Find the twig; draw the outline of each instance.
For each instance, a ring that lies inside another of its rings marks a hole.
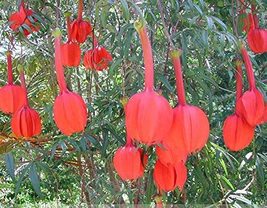
[[[175,48],[173,43],[172,41],[166,25],[165,23],[163,9],[161,0],[157,0],[158,7],[159,9],[162,22],[163,26],[164,32],[169,42],[172,49],[173,49]]]

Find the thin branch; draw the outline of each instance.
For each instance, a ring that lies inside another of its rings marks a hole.
[[[164,32],[169,42],[172,49],[173,49],[175,48],[169,33],[167,27],[165,23],[163,9],[161,0],[157,0],[158,7],[159,9],[162,22],[163,26]]]

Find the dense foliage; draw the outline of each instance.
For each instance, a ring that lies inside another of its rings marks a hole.
[[[222,125],[225,118],[232,113],[235,100],[235,58],[240,55],[237,49],[238,40],[246,41],[246,35],[241,29],[243,24],[238,17],[239,6],[238,1],[224,0],[205,0],[164,1],[160,8],[156,0],[144,1],[121,0],[117,1],[100,0],[98,1],[84,0],[84,18],[90,19],[100,43],[106,47],[112,55],[113,60],[107,71],[98,72],[93,70],[87,70],[82,66],[65,69],[68,88],[82,95],[90,112],[89,120],[85,132],[67,137],[60,133],[53,120],[52,109],[53,103],[58,91],[54,63],[54,48],[52,32],[56,27],[60,27],[65,41],[67,37],[66,25],[64,16],[65,12],[71,12],[73,16],[77,15],[77,0],[28,0],[28,5],[37,13],[41,26],[40,31],[32,34],[25,38],[22,33],[13,34],[7,23],[8,16],[17,8],[18,2],[9,0],[0,2],[1,19],[0,42],[0,87],[6,83],[6,63],[5,52],[10,48],[13,53],[15,78],[18,82],[19,68],[23,67],[25,71],[30,103],[41,115],[43,128],[40,136],[25,140],[16,138],[11,132],[9,116],[0,112],[0,203],[5,206],[17,204],[60,204],[69,205],[138,203],[143,204],[153,203],[157,191],[152,178],[152,168],[156,159],[154,147],[145,147],[145,151],[149,153],[149,160],[144,177],[133,182],[123,182],[116,173],[112,164],[112,160],[115,150],[126,142],[123,103],[126,98],[143,89],[143,60],[140,41],[132,23],[139,17],[146,20],[152,44],[155,67],[155,86],[169,101],[173,107],[177,104],[174,70],[169,57],[170,45],[164,33],[163,17],[175,47],[182,49],[182,61],[187,100],[194,105],[200,106],[208,116],[211,127],[209,141],[202,151],[190,157],[187,163],[188,178],[184,192],[175,191],[164,195],[163,200],[168,203],[191,204],[232,204],[236,206],[244,204],[263,204],[267,202],[267,124],[256,127],[255,138],[250,146],[242,151],[233,153],[226,148],[222,139]],[[258,88],[267,97],[267,53],[256,55],[250,52]],[[256,0],[260,25],[266,29],[267,4],[266,0]],[[92,48],[92,39],[88,39],[82,47],[82,52]],[[10,41],[12,33],[15,40]]]

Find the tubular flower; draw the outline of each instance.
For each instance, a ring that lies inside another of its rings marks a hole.
[[[167,192],[172,191],[177,187],[181,190],[182,190],[187,179],[187,169],[183,162],[180,162],[175,165],[165,165],[159,160],[158,159],[155,165],[153,175],[154,181],[158,189]]]
[[[35,23],[37,20],[33,15],[34,15],[34,11],[30,9],[26,9],[25,6],[24,1],[22,0],[19,7],[19,11],[15,12],[10,15],[9,20],[10,27],[13,31],[18,32],[20,28],[22,28],[24,35],[27,36],[32,32],[36,32],[39,31],[40,28],[32,23],[32,19]]]
[[[5,113],[13,113],[15,112],[21,107],[25,104],[25,92],[23,88],[21,86],[15,85],[14,86],[13,82],[12,63],[11,52],[7,52],[8,80],[8,84],[0,88],[0,110],[4,112]]]
[[[39,115],[38,112],[31,108],[30,107],[28,103],[28,100],[26,90],[26,88],[23,71],[21,74],[21,79],[22,85],[25,91],[24,96],[25,94],[25,99],[26,101],[24,105],[13,114],[11,122],[11,127],[14,134],[18,137],[26,137],[26,138],[30,137],[35,136],[41,133],[41,120]]]
[[[239,115],[240,114],[236,112],[232,115],[228,116],[224,122],[223,129],[223,136],[225,144],[230,151],[238,151],[243,149],[249,145],[253,139],[254,135],[254,127],[250,126],[243,117]],[[242,95],[242,90],[243,86],[242,81],[242,62],[238,60],[236,63],[236,103]]]
[[[71,30],[70,34],[71,40],[76,41],[79,43],[84,43],[88,36],[91,35],[92,35],[92,27],[89,21],[86,21],[82,19],[83,5],[83,0],[79,0],[78,15],[77,19],[75,20],[71,23]]]
[[[195,106],[189,105],[186,102],[184,87],[183,83],[182,70],[181,66],[180,59],[181,52],[179,51],[173,50],[170,55],[173,63],[175,72],[178,97],[179,101],[179,105],[174,108],[174,120],[172,128],[168,136],[164,141],[168,143],[173,147],[180,148],[184,145],[187,152],[189,154],[196,152],[202,149],[206,143],[208,139],[209,135],[209,122],[206,115],[200,108]]]
[[[145,27],[142,23],[138,22],[135,25],[139,34],[141,40],[145,65],[145,90],[132,96],[129,101],[126,107],[126,127],[130,137],[136,140],[144,143],[150,145],[154,143],[159,143],[163,139],[170,129],[172,123],[173,117],[172,110],[168,102],[165,98],[154,91],[153,86],[154,73],[153,64],[152,51],[150,43]]]
[[[70,23],[70,18],[71,17],[67,16],[67,21],[68,37],[68,41],[65,43],[61,45],[62,57],[62,63],[64,66],[71,67],[75,67],[79,66],[81,58],[81,50],[79,44],[75,43],[71,41],[70,32],[71,28]]]
[[[147,158],[146,154],[144,157],[144,161],[142,156],[143,154],[143,150],[134,146],[129,136],[128,135],[126,145],[123,147],[121,147],[115,152],[113,160],[114,167],[118,174],[121,178],[123,180],[134,180],[138,178],[143,176]]]
[[[264,112],[264,100],[263,96],[257,88],[256,89],[255,79],[251,62],[247,52],[243,45],[241,49],[242,56],[245,64],[250,89],[247,91],[238,99],[237,104],[236,110],[239,115],[243,116],[249,125],[254,126],[255,126],[261,123]]]
[[[250,18],[251,26],[249,31],[247,37],[248,44],[251,50],[256,53],[262,53],[267,52],[267,30],[258,27],[258,23],[256,22],[255,21],[255,17],[254,19],[252,14],[248,17]]]
[[[112,56],[111,55],[104,47],[100,46],[96,46],[95,48],[90,50],[85,53],[83,62],[86,69],[94,69],[98,71],[101,71],[107,68],[109,64],[112,60]]]
[[[86,105],[84,101],[81,96],[73,92],[70,92],[67,88],[66,82],[64,78],[64,70],[62,65],[61,56],[60,32],[56,30],[55,34],[56,38],[55,39],[55,61],[57,78],[60,90],[60,94],[56,98],[53,108],[54,115],[54,119],[57,126],[61,131],[64,135],[70,135],[74,133],[83,131],[86,126],[87,120],[87,110]]]

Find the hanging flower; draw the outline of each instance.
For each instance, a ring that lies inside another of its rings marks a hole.
[[[247,52],[243,45],[241,49],[242,56],[244,61],[248,79],[249,83],[249,90],[243,93],[243,95],[239,98],[236,106],[236,110],[239,115],[243,116],[249,125],[254,127],[255,126],[261,123],[264,112],[264,100],[263,96],[260,92],[256,87],[254,74],[251,61]]]
[[[25,73],[21,72],[21,82],[25,92],[24,91],[25,99],[26,101],[24,105],[13,114],[11,121],[11,127],[14,134],[18,137],[25,137],[27,138],[35,136],[40,134],[41,132],[41,120],[39,115],[38,112],[33,109],[29,106],[26,89],[24,74]]]
[[[176,79],[176,83],[179,102],[178,106],[174,108],[174,120],[172,129],[170,135],[166,137],[165,142],[168,142],[171,146],[171,144],[175,147],[179,148],[180,144],[184,144],[188,154],[194,153],[201,150],[207,142],[209,135],[209,122],[206,115],[200,108],[195,106],[189,105],[186,102],[184,87],[183,83],[182,70],[181,66],[180,59],[181,52],[176,50],[172,50],[170,54],[174,67]]]
[[[145,90],[132,96],[129,101],[126,107],[126,127],[129,134],[131,138],[149,145],[161,142],[166,135],[170,129],[172,124],[173,119],[173,115],[171,107],[166,99],[162,96],[155,92],[153,88],[154,76],[153,62],[151,45],[144,25],[143,23],[137,22],[135,25],[140,37],[142,45],[145,65]]]
[[[74,20],[71,24],[71,30],[70,34],[71,40],[76,41],[79,43],[84,43],[89,35],[92,35],[92,27],[89,21],[86,21],[82,19],[83,5],[83,0],[79,0],[78,11],[78,16],[76,20]]]
[[[250,18],[251,26],[248,33],[247,38],[248,44],[251,50],[256,53],[262,53],[267,52],[267,30],[265,29],[259,28],[257,20],[255,22],[255,18],[253,16],[253,14],[252,14],[248,17]]]
[[[98,71],[101,71],[107,68],[109,64],[112,60],[112,56],[111,55],[104,47],[100,46],[97,46],[93,49],[89,50],[85,53],[83,62],[86,69],[94,69]]]
[[[79,66],[81,58],[81,50],[79,44],[72,42],[70,35],[71,26],[70,25],[70,17],[71,16],[67,15],[67,23],[68,37],[68,41],[65,43],[61,45],[62,59],[62,64],[67,67],[75,67]]]
[[[38,22],[37,21],[37,20],[34,16],[34,11],[30,9],[26,9],[25,7],[24,0],[22,0],[19,7],[19,11],[12,13],[9,18],[9,23],[10,27],[13,31],[18,32],[20,29],[21,28],[25,36],[28,36],[30,33],[39,31],[40,28],[37,26],[32,24],[34,23],[30,21]]]
[[[60,90],[60,94],[56,98],[53,108],[54,115],[54,119],[57,126],[61,131],[64,134],[69,136],[74,133],[83,131],[85,129],[87,121],[87,109],[84,101],[81,96],[73,92],[70,92],[67,88],[66,82],[64,76],[64,70],[62,65],[61,54],[60,31],[56,29],[55,34],[55,61],[57,78]]]
[[[254,135],[254,127],[250,126],[242,116],[237,112],[236,112],[232,115],[228,116],[224,122],[223,129],[223,136],[225,144],[231,151],[237,151],[241,150],[245,148],[250,144],[253,139]],[[236,101],[237,103],[240,97],[241,97],[243,93],[242,90],[243,86],[242,81],[242,63],[239,59],[236,63]]]
[[[134,146],[129,136],[127,136],[127,141],[125,146],[118,149],[115,153],[113,160],[114,167],[118,174],[122,179],[123,180],[134,180],[138,178],[143,176],[146,163],[147,157],[145,154],[143,157],[143,150]]]
[[[184,163],[180,162],[175,165],[165,165],[159,160],[158,159],[155,165],[153,175],[154,181],[158,189],[167,192],[172,191],[177,187],[181,190],[183,190],[184,185],[187,179],[187,169]]]
[[[0,89],[0,110],[4,112],[5,113],[13,113],[16,111],[25,104],[25,93],[24,89],[20,86],[16,85],[14,85],[13,80],[12,65],[12,61],[11,52],[9,51],[8,50],[7,54],[8,82],[9,83],[1,88]]]

